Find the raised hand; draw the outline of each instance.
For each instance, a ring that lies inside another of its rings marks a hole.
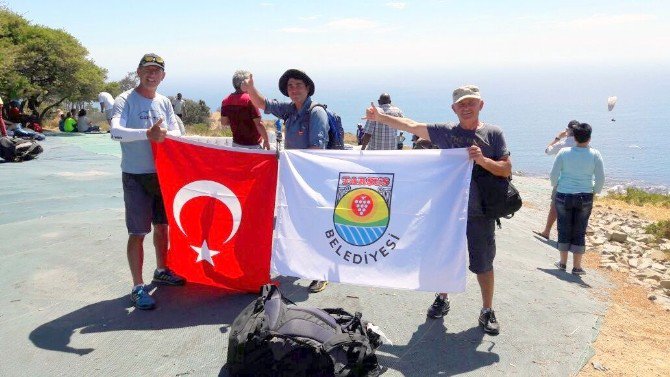
[[[365,117],[361,118],[364,119],[373,121],[377,121],[379,114],[380,114],[377,108],[375,107],[373,102],[371,102],[371,106],[370,107],[366,109],[366,112]]]
[[[163,124],[163,119],[161,118],[146,131],[147,137],[150,141],[157,142],[163,142],[167,134],[167,130],[161,127],[162,122]]]
[[[254,86],[253,74],[250,74],[250,78],[246,79],[241,83],[240,87],[243,92],[247,92],[249,88],[255,87]]]

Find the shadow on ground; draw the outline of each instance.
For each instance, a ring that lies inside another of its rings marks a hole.
[[[538,268],[536,269],[540,271],[546,273],[566,282],[576,284],[581,287],[588,288],[592,288],[592,286],[587,283],[578,275],[574,275],[568,272],[556,268],[550,269]]]
[[[496,342],[488,335],[485,340],[483,330],[477,326],[458,333],[448,333],[443,319],[428,319],[416,329],[407,345],[383,345],[379,351],[393,356],[381,354],[378,356],[379,364],[397,371],[406,376],[453,375],[464,373],[500,362],[499,354],[493,352]],[[485,345],[485,350],[480,350],[481,345]]]
[[[48,350],[85,355],[93,351],[93,348],[74,348],[69,346],[71,337],[75,331],[85,334],[124,330],[155,330],[190,327],[207,324],[222,324],[221,331],[225,333],[232,322],[244,307],[254,300],[256,295],[225,291],[217,288],[194,284],[189,284],[183,287],[159,287],[149,286],[153,291],[152,296],[157,300],[157,308],[151,311],[143,311],[134,309],[127,294],[117,298],[88,305],[44,324],[38,327],[30,333],[29,338],[35,346]]]

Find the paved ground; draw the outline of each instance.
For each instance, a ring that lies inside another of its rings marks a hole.
[[[37,160],[19,164],[0,163],[0,262],[0,376],[80,376],[84,375],[191,376],[224,376],[229,326],[241,309],[255,298],[251,295],[232,294],[203,286],[190,285],[180,288],[157,288],[154,293],[159,305],[156,310],[148,312],[135,311],[129,303],[130,278],[125,255],[126,240],[118,153],[105,134],[47,138],[44,154]],[[425,314],[434,294],[333,284],[323,293],[307,296],[307,281],[282,278],[282,289],[294,302],[317,306],[339,306],[363,312],[365,318],[380,326],[394,344],[379,348],[379,363],[388,369],[383,376],[484,375],[573,376],[588,358],[607,304],[593,298],[608,282],[593,270],[582,279],[560,272],[551,265],[558,254],[553,245],[542,243],[530,231],[543,223],[550,192],[547,181],[520,177],[515,179],[525,199],[525,207],[511,220],[503,221],[503,228],[498,234],[498,255],[496,261],[496,312],[502,327],[500,336],[485,336],[476,324],[481,301],[475,277],[470,274],[466,293],[452,296],[452,310],[444,320],[428,320]],[[145,277],[149,280],[155,262],[150,251],[145,260]]]

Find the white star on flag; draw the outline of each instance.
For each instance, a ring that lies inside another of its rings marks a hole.
[[[196,262],[199,262],[204,260],[211,264],[213,266],[214,266],[213,259],[212,261],[212,256],[218,255],[220,251],[210,250],[207,244],[206,240],[204,240],[201,248],[195,247],[196,246],[191,246],[191,247],[198,255]]]

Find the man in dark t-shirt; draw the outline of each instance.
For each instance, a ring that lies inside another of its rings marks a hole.
[[[241,85],[244,80],[250,77],[250,72],[241,70],[235,72],[232,80],[235,92],[231,94],[222,101],[220,122],[222,126],[226,126],[230,125],[233,136],[233,146],[254,149],[270,149],[269,141],[267,132],[262,124],[260,112],[253,104],[250,99],[249,95],[242,90]]]
[[[366,119],[381,122],[396,129],[409,132],[432,143],[442,149],[467,148],[469,156],[475,163],[496,176],[507,177],[511,175],[511,162],[502,131],[499,127],[484,123],[479,121],[479,114],[484,104],[477,86],[468,85],[454,89],[452,109],[459,119],[458,124],[431,124],[419,123],[408,118],[397,118],[380,113],[373,105],[366,110]],[[470,194],[468,204],[467,236],[469,260],[469,269],[476,274],[481,292],[483,305],[478,319],[480,325],[486,333],[495,335],[499,333],[500,326],[493,310],[494,279],[493,262],[496,253],[495,238],[495,220],[483,216],[478,190],[475,181],[471,179]],[[450,307],[447,293],[436,294],[435,300],[429,309],[427,315],[433,318],[440,318],[447,314]]]

